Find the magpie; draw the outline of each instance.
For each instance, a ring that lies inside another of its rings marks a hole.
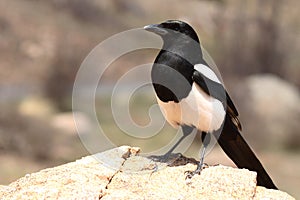
[[[195,171],[189,173],[187,177],[192,177],[195,173],[200,173],[204,165],[204,156],[212,134],[216,139],[223,150],[234,163],[240,168],[246,168],[257,173],[257,179],[258,185],[273,189],[277,188],[263,166],[242,136],[240,132],[242,129],[238,116],[238,112],[234,104],[221,81],[208,64],[203,57],[200,43],[197,34],[191,26],[183,21],[175,20],[168,20],[158,24],[145,25],[144,29],[161,37],[163,45],[152,66],[151,73],[151,78],[157,101],[161,109],[164,116],[170,125],[176,128],[182,127],[183,136],[178,141],[165,155],[169,156],[182,140],[195,129],[201,134],[201,138],[203,142],[203,148],[200,155],[200,161]]]

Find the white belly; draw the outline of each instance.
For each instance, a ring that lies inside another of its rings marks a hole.
[[[218,100],[208,95],[197,85],[193,83],[192,89],[188,96],[180,101],[178,104],[173,101],[167,102],[168,103],[163,102],[157,98],[158,103],[162,111],[164,116],[169,123],[174,127],[178,128],[178,125],[188,125],[196,127],[199,131],[211,132],[220,128],[222,124],[226,114],[222,103]]]

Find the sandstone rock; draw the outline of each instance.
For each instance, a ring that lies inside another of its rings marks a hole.
[[[298,148],[300,144],[299,128],[300,110],[300,94],[298,89],[290,83],[274,75],[268,74],[262,74],[260,75],[254,75],[249,77],[242,83],[237,86],[235,91],[238,98],[236,100],[239,105],[238,108],[241,116],[244,134],[248,134],[247,138],[250,143],[256,149],[262,148],[267,149],[265,148],[271,149]],[[260,140],[256,140],[259,136]]]
[[[1,199],[106,199],[198,199],[294,199],[286,193],[256,186],[256,173],[245,169],[239,169],[223,166],[212,166],[204,169],[200,175],[196,175],[190,180],[185,180],[185,172],[189,170],[194,170],[196,166],[189,158],[182,157],[170,167],[163,163],[155,162],[147,158],[138,155],[139,149],[127,146],[123,146],[105,152],[85,157],[77,161],[56,167],[43,170],[37,173],[29,174],[7,186],[0,186],[0,195]]]

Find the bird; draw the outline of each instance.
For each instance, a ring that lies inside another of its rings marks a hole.
[[[198,36],[194,29],[187,23],[179,20],[172,19],[156,24],[151,24],[144,27],[144,30],[158,35],[162,39],[163,44],[151,68],[151,79],[157,101],[160,108],[167,122],[172,126],[177,129],[181,127],[183,135],[177,142],[164,156],[164,158],[170,155],[179,144],[186,137],[195,129],[200,133],[203,144],[203,148],[200,154],[200,160],[195,171],[189,171],[187,177],[190,178],[196,174],[200,173],[204,166],[204,159],[205,151],[211,140],[211,135],[217,139],[219,145],[227,155],[235,164],[239,168],[245,168],[257,172],[257,184],[270,189],[277,189],[277,188],[259,160],[254,153],[241,134],[242,128],[237,109],[234,104],[225,87],[209,64],[204,60],[200,43]]]

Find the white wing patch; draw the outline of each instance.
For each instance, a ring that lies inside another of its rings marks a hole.
[[[164,116],[169,123],[175,128],[179,125],[190,125],[196,127],[199,131],[211,132],[214,130],[218,130],[221,126],[224,120],[226,113],[222,104],[220,101],[206,94],[195,82],[192,86],[192,89],[188,96],[180,101],[179,103],[175,103],[174,101],[170,101],[166,103],[161,101],[157,98],[158,103],[162,111]]]
[[[216,82],[222,84],[216,75],[208,66],[201,64],[197,64],[194,66],[194,70],[195,69],[211,80]]]

